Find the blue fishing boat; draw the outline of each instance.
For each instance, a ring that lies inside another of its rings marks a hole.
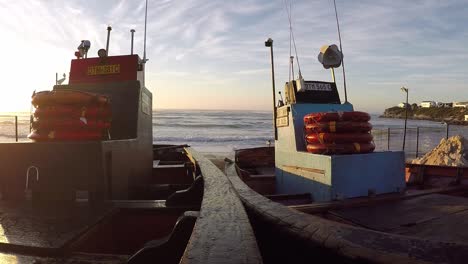
[[[235,160],[226,159],[226,174],[246,207],[266,263],[309,263],[314,260],[326,260],[331,263],[465,263],[468,256],[468,192],[466,176],[467,168],[461,168],[437,170],[428,166],[412,166],[410,178],[406,177],[404,152],[400,151],[374,152],[368,119],[365,113],[354,111],[354,107],[348,100],[344,83],[345,101],[341,102],[335,79],[335,68],[344,67],[342,49],[335,45],[326,45],[321,48],[318,57],[324,68],[332,70],[332,81],[305,81],[300,70],[296,80],[292,63],[290,69],[291,76],[284,89],[285,99],[275,100],[273,56],[273,40],[269,39],[264,43],[270,48],[272,61],[274,146],[235,150]]]

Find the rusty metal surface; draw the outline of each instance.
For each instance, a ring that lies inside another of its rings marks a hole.
[[[52,206],[48,208],[34,206],[27,202],[19,204],[0,202],[0,250],[16,250],[30,254],[62,254],[65,247],[86,230],[100,220],[113,211],[110,206],[99,206],[91,208],[85,204],[72,206],[67,205],[63,207],[56,206]]]

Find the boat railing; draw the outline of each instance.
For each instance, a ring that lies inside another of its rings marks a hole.
[[[0,115],[0,118],[14,118],[15,135],[15,141],[18,142],[18,116],[16,115]]]
[[[406,136],[405,153],[407,159],[417,158],[422,156],[437,146],[442,139],[457,135],[461,135],[468,139],[468,126],[456,125],[446,125],[428,127],[424,126],[411,127],[407,128]],[[372,132],[377,151],[401,151],[403,146],[403,139],[404,129],[399,127],[394,127],[390,128],[381,128],[373,129]]]

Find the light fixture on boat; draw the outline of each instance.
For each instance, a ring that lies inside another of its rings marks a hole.
[[[98,57],[103,58],[107,57],[107,51],[104,49],[99,49],[98,52]]]
[[[90,49],[91,44],[89,40],[82,40],[80,44],[77,49],[78,49],[80,57],[85,58],[87,58],[87,54],[89,49]]]
[[[337,68],[341,66],[343,55],[336,45],[332,44],[333,45],[325,45],[321,47],[320,52],[318,55],[318,59],[325,69],[333,68]]]

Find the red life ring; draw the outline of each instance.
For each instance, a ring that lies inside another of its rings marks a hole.
[[[304,116],[304,122],[307,126],[307,124],[312,124],[318,122],[342,121],[344,121],[365,122],[370,121],[371,117],[368,113],[356,111],[348,112],[327,112],[311,113]]]
[[[363,133],[368,132],[372,130],[372,125],[368,122],[362,122],[344,121],[340,122],[333,121],[329,122],[322,122],[305,125],[306,134],[323,133],[338,133],[355,132],[359,132]]]
[[[28,136],[28,138],[34,141],[74,141],[97,140],[103,140],[103,133],[99,130],[75,130],[77,131],[54,130],[46,131],[48,130],[41,131],[43,130],[33,130]]]
[[[71,90],[54,90],[52,91],[43,91],[36,93],[32,96],[32,104],[37,107],[47,105],[61,105],[59,104],[68,105],[107,105],[110,101],[107,96],[90,93],[81,91]]]
[[[94,119],[78,118],[74,119],[69,118],[65,119],[38,119],[31,124],[34,129],[48,129],[53,130],[58,129],[62,130],[64,129],[71,130],[86,129],[101,130],[110,128],[110,122],[99,120]]]
[[[369,153],[374,151],[375,147],[374,143],[370,142],[365,143],[353,143],[331,144],[326,143],[324,144],[319,143],[315,144],[307,144],[307,151],[311,153],[318,154],[350,154],[365,153]]]
[[[55,118],[59,117],[78,118],[82,117],[89,118],[101,118],[105,119],[111,117],[111,112],[109,107],[101,106],[80,106],[62,105],[52,106],[41,106],[34,109],[33,116],[36,118]]]
[[[355,143],[353,142],[363,143],[372,142],[373,138],[372,134],[368,133],[314,133],[306,135],[306,139],[307,143],[313,144],[322,143]]]

